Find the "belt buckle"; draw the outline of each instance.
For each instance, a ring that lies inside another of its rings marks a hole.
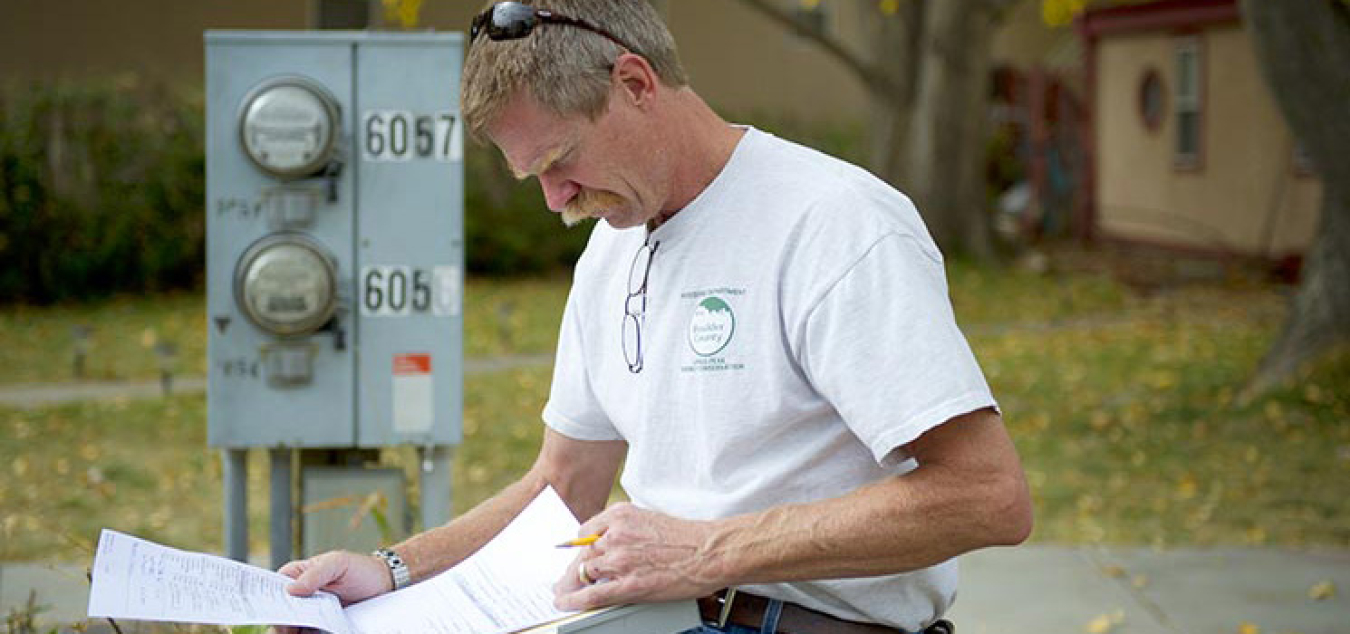
[[[716,625],[717,629],[725,629],[738,589],[734,588],[728,588],[724,596],[720,598],[722,605]]]

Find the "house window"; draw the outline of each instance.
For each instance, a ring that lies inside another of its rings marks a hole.
[[[1176,65],[1176,84],[1173,102],[1176,126],[1175,164],[1179,167],[1188,168],[1198,167],[1201,159],[1202,105],[1202,76],[1201,47],[1197,37],[1187,37],[1178,42],[1175,53]]]

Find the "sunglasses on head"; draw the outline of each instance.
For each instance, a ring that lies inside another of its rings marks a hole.
[[[636,49],[606,30],[581,19],[558,14],[546,9],[540,9],[518,2],[497,2],[473,19],[470,31],[470,47],[482,32],[490,39],[496,41],[526,38],[539,23],[558,24],[581,28],[603,36],[630,52]]]

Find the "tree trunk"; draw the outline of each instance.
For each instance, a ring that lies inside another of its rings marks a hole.
[[[906,168],[909,194],[913,197],[935,239],[944,250],[969,252],[978,256],[992,255],[983,177],[986,114],[988,105],[989,42],[994,28],[994,7],[984,0],[942,0],[928,4],[922,47],[919,83],[909,126]]]
[[[869,167],[876,175],[902,190],[906,190],[908,179],[905,170],[905,147],[919,71],[919,47],[924,26],[923,15],[926,2],[905,2],[899,9],[899,14],[890,18],[865,15],[869,23],[863,26],[869,37],[869,49],[873,55],[873,63],[880,73],[890,79],[890,86],[868,85],[870,105],[870,134],[871,142]]]
[[[1291,304],[1290,313],[1278,339],[1260,365],[1244,394],[1251,397],[1287,380],[1324,355],[1338,352],[1350,344],[1350,118],[1346,117],[1350,96],[1350,5],[1340,0],[1302,0],[1296,1],[1242,0],[1242,7],[1264,76],[1288,124],[1319,170],[1323,185],[1320,229],[1315,243],[1305,260],[1303,278]]]
[[[962,251],[989,259],[993,252],[984,178],[990,42],[996,25],[1007,8],[1022,0],[911,0],[901,3],[898,16],[877,15],[878,24],[870,28],[869,59],[861,59],[839,40],[814,32],[800,33],[847,67],[868,88],[872,102],[870,120],[873,143],[870,166],[874,173],[913,197],[937,243],[948,251]],[[773,0],[740,0],[785,28],[795,29],[796,21],[784,4]]]

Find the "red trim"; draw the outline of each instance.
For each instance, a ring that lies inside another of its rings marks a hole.
[[[1118,6],[1089,10],[1079,17],[1079,31],[1090,39],[1129,32],[1183,29],[1194,29],[1215,24],[1241,21],[1241,17],[1236,0],[1163,0],[1158,2]]]

